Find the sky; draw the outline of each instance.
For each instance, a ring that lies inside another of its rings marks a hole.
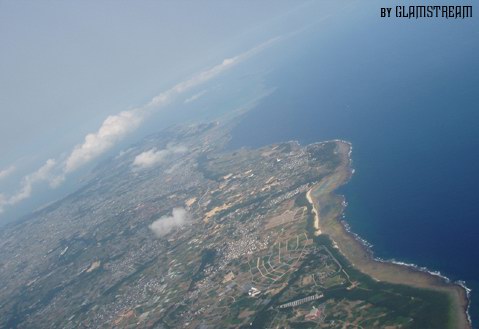
[[[286,33],[299,27],[307,15],[314,22],[315,13],[308,11],[311,1],[208,1],[207,2],[187,1],[143,1],[139,2],[111,1],[60,2],[56,1],[0,1],[0,155],[0,218],[17,215],[12,209],[20,209],[42,189],[57,189],[64,185],[72,174],[93,163],[103,154],[137,130],[151,114],[157,112],[190,90],[214,79],[277,42]],[[201,97],[201,93],[186,98],[189,102]]]

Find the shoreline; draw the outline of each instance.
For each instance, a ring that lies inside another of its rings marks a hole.
[[[350,142],[339,140],[333,140],[338,146],[338,151],[341,155],[342,161],[336,172],[326,179],[319,182],[311,187],[306,196],[312,207],[315,217],[314,223],[315,235],[325,234],[329,236],[338,250],[356,269],[378,281],[411,286],[416,288],[433,290],[446,293],[451,298],[451,318],[456,328],[472,329],[469,313],[469,289],[461,282],[452,282],[445,276],[414,264],[408,264],[394,260],[386,260],[375,258],[369,243],[350,230],[349,225],[343,220],[344,210],[347,205],[344,196],[334,194],[335,190],[349,181],[354,171],[351,167],[351,158],[352,146]],[[325,215],[320,213],[322,203],[336,204],[335,210]]]

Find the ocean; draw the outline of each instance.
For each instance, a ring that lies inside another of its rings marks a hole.
[[[348,205],[345,216],[353,231],[372,244],[376,257],[416,264],[441,273],[454,281],[461,280],[472,290],[470,314],[476,327],[479,322],[479,205],[477,201],[479,182],[479,39],[477,19],[458,21],[433,20],[421,21],[380,19],[374,11],[351,12],[340,18],[327,20],[289,40],[276,50],[275,67],[265,78],[265,86],[277,88],[275,92],[260,102],[256,108],[245,115],[234,131],[230,147],[256,147],[282,141],[297,140],[303,144],[332,139],[344,139],[352,142],[354,175],[351,181],[339,191],[347,197]]]

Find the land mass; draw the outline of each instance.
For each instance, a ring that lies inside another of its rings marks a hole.
[[[222,122],[176,126],[149,137],[97,167],[84,187],[66,198],[32,215],[25,221],[10,225],[0,233],[0,328],[242,328],[441,328],[469,328],[466,315],[467,299],[464,289],[439,277],[404,266],[377,261],[341,223],[345,200],[334,191],[351,177],[350,144],[339,140],[303,145],[296,142],[279,143],[256,149],[225,150],[235,120]],[[159,151],[170,155],[142,168],[137,160]]]
[[[351,143],[341,141],[338,148],[343,160],[336,173],[327,177],[314,186],[308,193],[310,201],[316,214],[318,231],[327,235],[332,239],[336,247],[354,267],[378,281],[404,285],[441,292],[449,296],[451,306],[449,311],[451,328],[472,328],[467,313],[469,300],[465,288],[458,284],[451,283],[445,278],[440,276],[412,266],[375,259],[370,249],[339,220],[346,204],[343,196],[334,195],[334,191],[349,180],[352,173],[350,156],[352,149]],[[333,203],[336,207],[331,211]],[[322,216],[318,215],[324,212]]]

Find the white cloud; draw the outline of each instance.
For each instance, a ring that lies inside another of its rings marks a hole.
[[[72,172],[96,158],[108,150],[129,133],[137,129],[148,114],[168,104],[172,101],[179,95],[191,89],[212,79],[227,70],[231,68],[262,50],[280,38],[274,38],[241,54],[234,57],[225,59],[219,64],[211,68],[201,72],[163,92],[156,96],[148,103],[144,106],[133,110],[120,112],[119,114],[110,116],[105,120],[99,130],[95,133],[88,134],[85,138],[83,144],[77,145],[66,160],[64,171],[66,173]]]
[[[133,163],[134,170],[145,169],[150,168],[161,163],[168,157],[174,154],[179,154],[187,152],[187,147],[180,145],[168,145],[166,149],[159,150],[153,149],[144,152],[136,156]]]
[[[10,176],[14,171],[15,173],[16,167],[12,165],[2,170],[0,170],[0,180],[1,180]]]
[[[174,98],[190,89],[208,81],[215,77],[219,74],[241,61],[249,52],[243,54],[230,59],[226,59],[220,64],[212,68],[199,73],[187,80],[180,83],[154,97],[151,101],[144,106],[133,110],[120,112],[119,114],[107,117],[97,132],[88,134],[85,138],[83,143],[76,146],[67,159],[65,165],[64,172],[67,174],[74,171],[98,157],[108,150],[121,140],[128,134],[137,129],[146,117],[152,112],[170,103]]]
[[[68,174],[73,172],[97,158],[113,147],[127,135],[137,129],[149,114],[168,104],[178,96],[210,80],[264,49],[279,39],[278,36],[235,57],[224,59],[220,64],[201,72],[163,92],[156,96],[144,106],[131,110],[124,111],[107,117],[98,130],[85,136],[83,143],[76,145],[63,163],[57,165],[57,161],[49,159],[44,166],[37,171],[23,178],[20,191],[10,197],[2,195],[0,199],[0,213],[5,205],[13,205],[29,197],[32,192],[33,185],[40,181],[48,181],[51,187],[59,186],[64,180]],[[161,159],[163,155],[154,153],[149,155],[157,159]],[[54,175],[50,172],[54,169],[62,171]],[[149,163],[148,156],[139,162]],[[1,170],[0,178],[5,175]]]
[[[161,106],[166,104],[175,97],[199,85],[208,81],[256,54],[280,39],[280,37],[275,37],[249,50],[234,57],[225,59],[219,64],[209,69],[199,73],[184,81],[179,83],[166,91],[153,98],[145,107],[149,108]]]
[[[196,100],[200,98],[205,95],[208,91],[207,90],[203,90],[193,95],[185,100],[184,103],[187,104]]]
[[[53,185],[56,180],[56,176],[54,176],[52,172],[56,165],[56,161],[53,159],[49,159],[43,166],[33,173],[24,177],[22,182],[22,186],[19,192],[12,196],[9,200],[10,204],[15,204],[31,196],[33,185],[39,182],[45,181],[49,181]]]
[[[169,233],[175,228],[180,227],[188,223],[191,218],[187,211],[183,208],[174,208],[172,212],[172,216],[163,216],[152,223],[149,227],[157,237],[162,237]]]
[[[133,164],[134,167],[141,168],[149,168],[163,161],[165,157],[166,157],[168,152],[165,150],[155,151],[157,150],[153,149],[142,153],[135,157]]]
[[[136,129],[141,124],[146,114],[140,109],[134,109],[136,110],[124,111],[116,115],[108,116],[104,121],[99,130],[95,133],[91,133],[86,136],[83,144],[77,145],[66,160],[64,169],[65,173],[70,173],[99,156],[112,147],[126,135]]]
[[[0,213],[3,212],[4,206],[11,206],[16,204],[30,197],[33,189],[34,185],[41,182],[48,182],[51,187],[56,187],[62,182],[63,178],[60,174],[60,176],[54,174],[55,169],[57,169],[57,162],[53,159],[49,159],[38,170],[24,177],[21,184],[20,190],[11,196],[7,198],[4,194],[0,195]]]

